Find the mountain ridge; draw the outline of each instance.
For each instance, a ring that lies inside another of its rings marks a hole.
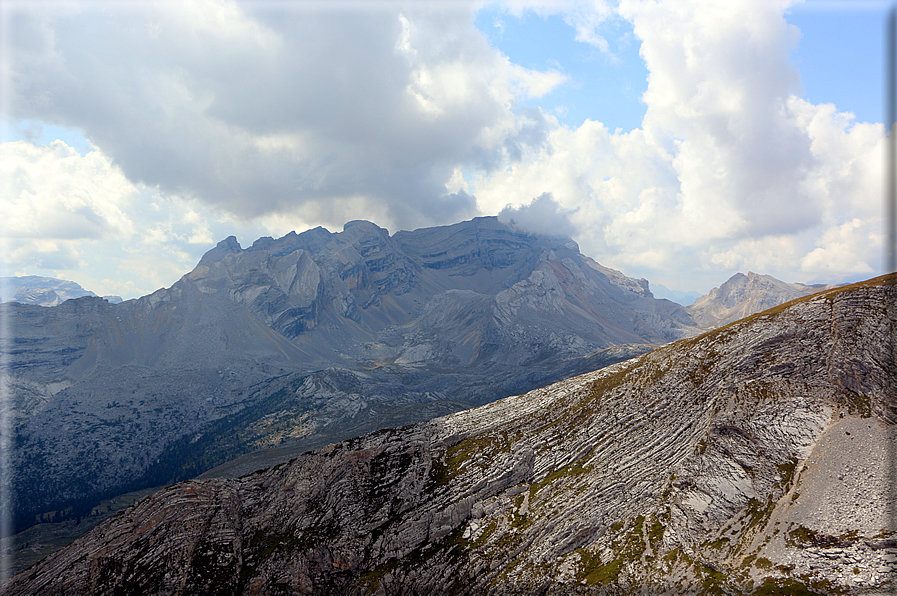
[[[797,298],[837,287],[840,284],[818,284],[810,285],[784,282],[770,275],[761,275],[750,271],[746,274],[736,273],[720,286],[712,289],[708,294],[698,297],[692,305],[685,308],[700,327],[711,328],[726,324]]]
[[[26,276],[0,277],[0,302],[15,302],[47,307],[56,306],[67,300],[88,296],[97,297],[94,292],[86,290],[76,282],[40,276],[29,275]],[[111,303],[119,303],[123,300],[118,296],[110,295],[101,297]]]
[[[67,548],[15,577],[8,593],[82,593],[148,589],[167,594],[317,592],[355,594],[504,594],[719,593],[881,593],[894,569],[896,530],[886,521],[895,504],[887,489],[887,458],[896,441],[897,405],[892,389],[897,372],[894,355],[895,279],[894,274],[796,300],[622,363],[468,411],[398,429],[384,430],[329,446],[280,465],[236,479],[211,479],[174,485],[138,503]]]
[[[480,218],[451,226],[390,234],[369,221],[349,222],[339,234],[318,228],[280,238],[261,238],[245,249],[231,236],[206,253],[195,268],[170,287],[117,305],[86,296],[49,308],[7,303],[0,306],[15,336],[4,340],[16,413],[13,423],[17,440],[13,474],[19,525],[33,523],[38,515],[67,510],[73,517],[104,495],[140,488],[151,480],[163,484],[199,472],[197,459],[178,464],[177,457],[194,457],[183,444],[207,432],[220,420],[242,420],[240,429],[218,428],[201,460],[210,466],[275,439],[313,447],[346,437],[357,428],[369,429],[418,421],[431,414],[474,406],[549,382],[590,355],[614,344],[658,344],[694,332],[687,313],[676,304],[653,299],[645,281],[632,280],[583,256],[573,241],[531,235],[503,225],[495,218]],[[349,377],[350,398],[334,398],[348,409],[330,408],[300,388],[309,374],[340,384]],[[270,434],[262,422],[267,415],[302,421],[301,431]],[[237,416],[240,411],[252,412],[258,420]]]

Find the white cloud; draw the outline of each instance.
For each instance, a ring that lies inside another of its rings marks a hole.
[[[201,255],[223,237],[242,230],[245,241],[250,242],[267,230],[263,223],[241,222],[201,203],[174,195],[164,195],[153,189],[131,183],[101,150],[95,149],[83,156],[60,140],[45,146],[17,141],[0,144],[0,179],[4,184],[0,213],[5,244],[4,274],[14,275],[35,274],[61,277],[74,280],[100,295],[116,294],[131,298],[170,285],[195,265]]]
[[[507,0],[503,3],[512,15],[521,16],[527,11],[531,11],[543,17],[551,15],[561,15],[566,23],[575,29],[575,40],[597,47],[607,53],[611,52],[606,38],[601,32],[602,27],[606,22],[615,18],[617,14],[609,2],[602,0]]]
[[[133,225],[126,213],[136,191],[134,185],[98,151],[94,150],[82,157],[76,150],[57,140],[48,146],[39,146],[23,141],[0,143],[0,177],[4,182],[5,198],[0,207],[0,217],[3,221],[5,234],[10,238],[79,239],[91,239],[125,237],[133,233]]]
[[[800,35],[782,16],[788,2],[683,2],[622,0],[619,13],[632,21],[650,74],[643,127],[625,134],[609,132],[601,123],[587,121],[579,128],[552,127],[544,146],[529,148],[522,160],[504,171],[476,176],[471,182],[482,210],[496,212],[503,204],[523,205],[534,195],[548,191],[572,216],[583,252],[632,275],[669,280],[669,276],[693,279],[701,290],[717,284],[734,271],[750,269],[796,281],[825,277],[849,278],[875,271],[873,255],[882,253],[882,236],[872,231],[881,226],[883,126],[857,122],[831,105],[813,105],[795,96],[800,90],[799,74],[789,62],[789,54]]]
[[[465,201],[446,203],[437,220],[425,205],[444,196],[444,185],[458,164],[489,170],[517,157],[523,147],[543,142],[548,125],[538,110],[518,110],[519,100],[542,96],[566,80],[558,71],[538,72],[510,63],[472,27],[472,6],[457,3],[412,5],[379,3],[371,10],[328,10],[325,5],[288,5],[217,0],[196,0],[174,4],[140,4],[139,9],[97,10],[101,5],[87,4],[72,12],[17,9],[16,37],[9,42],[13,55],[10,108],[12,116],[77,128],[119,165],[129,180],[216,205],[245,218],[287,211],[304,204],[312,211],[332,211],[331,203],[360,205],[360,213],[343,213],[341,218],[385,216],[384,225],[401,227],[450,222],[474,215]]]
[[[880,268],[875,266],[882,255],[881,247],[883,239],[883,232],[880,220],[863,220],[855,218],[842,224],[826,229],[816,242],[818,246],[803,257],[800,262],[801,270],[825,278],[842,276],[845,270],[856,274],[871,274]]]
[[[575,229],[571,223],[570,218],[571,212],[563,209],[553,198],[550,193],[544,193],[527,204],[519,207],[507,206],[498,214],[499,221],[520,230],[541,235],[561,237],[569,237],[575,234]]]
[[[615,133],[593,119],[571,129],[532,103],[571,81],[559,70],[536,71],[517,65],[491,47],[473,25],[474,3],[376,4],[370,9],[331,10],[326,3],[283,4],[200,0],[186,3],[140,4],[138,9],[98,11],[98,4],[39,4],[53,10],[16,9],[9,47],[10,116],[81,130],[95,148],[82,157],[62,143],[43,148],[24,142],[3,144],[0,165],[12,199],[3,206],[14,269],[41,267],[59,274],[79,273],[111,289],[89,287],[99,293],[149,292],[191,269],[206,248],[234,232],[245,246],[258,237],[323,225],[336,232],[350,219],[368,218],[392,230],[453,222],[480,214],[559,219],[586,253],[609,266],[680,289],[707,289],[740,268],[797,281],[874,273],[881,246],[882,125],[855,122],[850,114],[800,99],[800,75],[788,59],[801,34],[784,19],[788,1],[621,0],[617,8],[604,1],[506,2],[510,14],[561,15],[581,40],[609,53],[603,27],[622,17],[632,22],[649,74],[643,128]],[[114,263],[101,272],[98,263],[112,255]]]

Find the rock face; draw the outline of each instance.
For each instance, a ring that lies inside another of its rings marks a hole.
[[[779,305],[791,300],[836,287],[835,285],[809,285],[783,282],[769,275],[760,275],[749,271],[746,275],[737,273],[719,287],[713,289],[706,295],[699,297],[687,310],[697,324],[704,328],[714,328]]]
[[[169,487],[127,509],[75,543],[12,579],[7,594],[643,594],[863,594],[884,593],[897,565],[897,530],[890,519],[895,497],[888,489],[888,457],[894,453],[897,418],[895,335],[897,294],[894,275],[808,297],[692,339],[682,340],[620,364],[474,409],[399,429],[384,430],[307,453],[286,464],[238,478],[190,481]]]
[[[278,444],[305,450],[382,427],[417,422],[547,384],[589,355],[616,344],[660,344],[694,332],[688,314],[678,305],[651,297],[646,280],[632,280],[581,255],[573,241],[529,235],[499,223],[496,218],[481,218],[451,226],[390,234],[371,222],[349,222],[340,234],[318,228],[278,239],[262,238],[243,250],[232,236],[207,253],[195,269],[170,288],[116,305],[95,297],[82,297],[49,309],[13,303],[0,306],[13,334],[4,339],[15,406],[15,455],[13,481],[18,525],[85,514],[99,497],[188,478],[239,454]]]

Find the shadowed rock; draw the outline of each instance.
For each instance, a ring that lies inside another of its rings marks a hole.
[[[694,329],[684,308],[652,297],[644,280],[632,280],[583,256],[574,242],[518,232],[488,217],[449,226],[394,234],[367,221],[349,222],[339,234],[318,228],[280,238],[261,238],[244,250],[232,236],[208,252],[194,269],[169,288],[116,305],[92,296],[69,300],[51,309],[10,303],[0,306],[13,334],[3,339],[15,409],[15,454],[12,477],[18,526],[67,515],[87,515],[100,497],[191,477],[236,456],[267,447],[307,449],[382,427],[419,421],[545,385],[587,356],[615,344],[659,344],[685,336]],[[314,380],[330,388],[321,394],[302,389]]]
[[[896,554],[888,518],[894,496],[888,490],[887,457],[895,439],[897,366],[893,350],[895,279],[893,275],[807,297],[694,338],[682,340],[623,363],[477,408],[399,429],[384,430],[329,446],[275,467],[235,479],[191,481],[169,487],[127,509],[75,543],[15,577],[7,594],[105,594],[145,592],[159,594],[271,594],[290,593],[389,594],[754,593],[879,593],[887,587]]]

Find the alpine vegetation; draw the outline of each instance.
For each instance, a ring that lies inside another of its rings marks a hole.
[[[897,363],[894,356],[896,277],[892,275],[798,299],[695,337],[680,340],[630,360],[473,409],[332,444],[279,465],[234,479],[192,480],[168,487],[136,504],[12,580],[8,594],[618,594],[879,594],[889,588],[897,554],[897,532],[889,519],[894,497],[887,489],[887,455],[895,443]]]

